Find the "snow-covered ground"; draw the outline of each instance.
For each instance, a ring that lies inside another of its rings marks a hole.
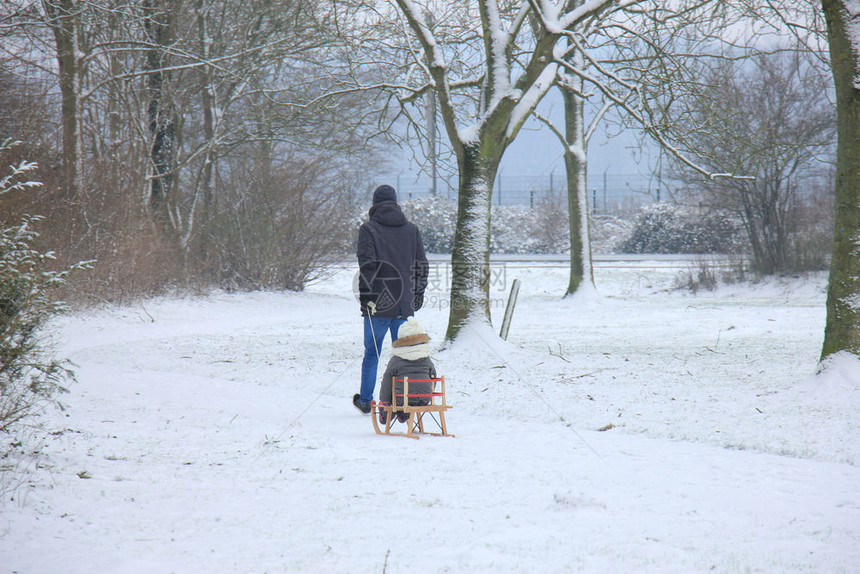
[[[598,292],[560,300],[567,282],[564,264],[511,261],[493,267],[493,313],[498,325],[512,280],[519,277],[522,287],[508,343],[484,329],[469,329],[454,347],[433,354],[440,373],[446,376],[452,405],[447,424],[456,437],[413,440],[377,436],[349,401],[358,388],[361,322],[352,292],[353,270],[347,269],[301,293],[219,294],[201,298],[165,299],[64,317],[55,323],[63,355],[77,363],[78,380],[64,398],[68,410],[48,412],[43,419],[54,432],[41,446],[37,469],[4,472],[5,499],[0,504],[0,573],[236,573],[631,572],[860,572],[860,361],[843,357],[825,376],[813,377],[823,332],[824,276],[728,287],[698,295],[669,290],[680,265],[605,262],[596,270]],[[430,293],[419,318],[439,346],[448,317],[440,293]],[[445,286],[445,264],[436,262],[437,287]]]

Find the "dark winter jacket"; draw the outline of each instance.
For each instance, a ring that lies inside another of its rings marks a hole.
[[[409,317],[423,305],[424,292],[428,281],[429,267],[420,233],[416,225],[408,221],[398,205],[393,202],[383,202],[373,206],[370,211],[370,220],[361,225],[358,233],[357,256],[360,271],[359,282],[359,295],[362,315],[367,316],[367,303],[373,301],[376,306],[376,317]]]
[[[384,373],[380,391],[380,400],[390,404],[392,400],[392,385],[393,377],[409,377],[409,379],[423,379],[436,378],[436,371],[431,359],[427,357],[415,360],[407,360],[396,356],[392,356]],[[414,393],[421,394],[427,394],[433,392],[432,383],[409,383],[410,395]],[[429,397],[411,397],[409,402],[411,406],[425,405],[430,403]],[[402,382],[397,382],[397,393],[403,393]],[[397,403],[402,405],[402,397]]]

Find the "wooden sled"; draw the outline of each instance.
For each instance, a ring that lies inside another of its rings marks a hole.
[[[407,377],[399,378],[395,377],[392,382],[393,404],[383,403],[375,400],[371,402],[371,418],[375,432],[382,435],[401,436],[418,439],[421,434],[437,436],[455,436],[448,433],[445,418],[445,412],[452,407],[446,403],[446,390],[444,377],[432,379],[415,379],[411,380]],[[432,383],[432,392],[425,394],[409,393],[409,383],[428,383]],[[393,425],[397,423],[397,413],[404,413],[408,415],[406,423],[407,432],[391,432]],[[415,406],[409,405],[409,397],[427,397],[431,400],[429,405]],[[425,418],[428,414],[432,422],[438,427],[441,432],[432,432],[425,429]],[[383,429],[379,420],[379,412],[384,412],[386,416],[386,421]],[[403,394],[396,393],[397,385],[401,381],[403,386]]]

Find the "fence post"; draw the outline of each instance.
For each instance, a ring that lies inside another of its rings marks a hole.
[[[511,289],[505,312],[500,331],[500,336],[503,340],[507,340],[513,313],[517,300],[520,283],[518,279],[514,279]]]

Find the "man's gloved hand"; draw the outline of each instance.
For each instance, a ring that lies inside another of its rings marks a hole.
[[[370,316],[374,316],[375,315],[377,310],[375,302],[371,301],[367,303],[367,306],[368,312]]]

